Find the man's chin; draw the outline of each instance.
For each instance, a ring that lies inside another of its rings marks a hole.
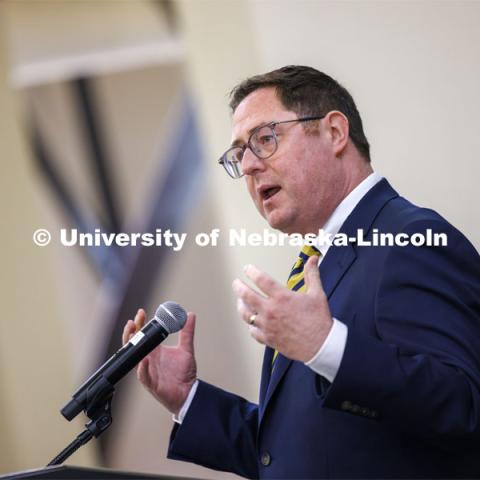
[[[265,217],[270,227],[283,233],[289,234],[295,231],[292,224],[284,217],[274,213],[278,212],[272,212],[271,214],[267,214]]]

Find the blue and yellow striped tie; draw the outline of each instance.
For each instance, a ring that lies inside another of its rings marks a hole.
[[[321,254],[319,250],[312,246],[307,245],[303,246],[295,263],[291,271],[287,282],[287,286],[290,290],[304,292],[306,288],[304,280],[304,267],[308,259],[312,256],[320,256]],[[279,351],[275,350],[272,361],[272,367],[277,355]]]

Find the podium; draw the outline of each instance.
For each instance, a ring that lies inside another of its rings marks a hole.
[[[189,477],[183,477],[163,475],[158,475],[130,472],[126,472],[115,470],[99,468],[89,468],[61,465],[59,466],[54,466],[2,475],[0,475],[0,480],[35,479],[61,479],[68,480],[73,479],[77,480],[98,479],[112,479],[125,480],[129,479],[148,480],[200,480]]]

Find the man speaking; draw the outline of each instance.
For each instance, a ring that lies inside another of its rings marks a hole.
[[[335,246],[318,240],[304,245],[284,285],[252,265],[245,267],[245,275],[258,287],[256,291],[238,279],[233,284],[240,316],[248,325],[250,336],[266,346],[258,405],[197,379],[193,344],[195,315],[190,313],[177,347],[160,346],[140,363],[137,374],[141,382],[175,417],[168,456],[251,478],[479,478],[480,466],[480,256],[464,236],[434,211],[417,207],[398,194],[383,177],[372,171],[368,143],[356,105],[347,90],[326,74],[305,66],[289,66],[245,80],[232,91],[230,104],[233,114],[232,144],[219,161],[232,178],[244,178],[254,204],[271,227],[287,234],[345,236],[350,242]],[[358,245],[354,240],[360,230],[364,240],[379,232],[402,238],[402,245]],[[446,244],[435,246],[404,241],[428,231],[448,239]],[[142,309],[124,328],[124,342],[145,323],[145,314]]]

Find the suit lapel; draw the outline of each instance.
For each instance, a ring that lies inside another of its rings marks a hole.
[[[261,378],[260,391],[260,405],[264,405],[266,397],[268,385],[269,385],[271,376],[271,369],[274,351],[275,350],[267,346],[265,349],[263,361]]]
[[[375,218],[386,203],[399,195],[390,185],[387,180],[383,179],[374,186],[361,200],[343,224],[339,233],[345,233],[349,237],[356,236],[358,229],[363,228],[366,236]],[[354,262],[357,256],[355,247],[349,242],[347,246],[340,247],[332,246],[328,251],[320,266],[320,275],[326,296],[330,297],[345,274]],[[272,372],[271,365],[274,350],[267,346],[264,356],[261,381],[260,396],[259,424],[261,422],[268,404],[280,382],[293,361],[279,353]]]
[[[347,218],[338,233],[343,234],[349,238],[357,238],[358,230],[362,229],[366,238],[374,221],[381,209],[392,199],[398,196],[397,192],[391,187],[387,180],[382,179],[365,195]],[[329,298],[342,278],[355,260],[357,256],[357,247],[350,242],[345,246],[331,246],[320,266],[320,274],[324,290],[328,298]]]
[[[266,348],[272,352],[268,356],[266,351],[264,358],[264,362],[262,374],[261,388],[260,401],[259,422],[261,422],[266,408],[273,394],[292,362],[292,361],[279,353],[276,358],[273,370],[272,367],[273,350],[269,347]]]
[[[342,247],[330,247],[324,259],[321,263],[319,268],[320,272],[320,276],[325,293],[328,299],[340,281],[357,257],[354,247],[350,244]]]

